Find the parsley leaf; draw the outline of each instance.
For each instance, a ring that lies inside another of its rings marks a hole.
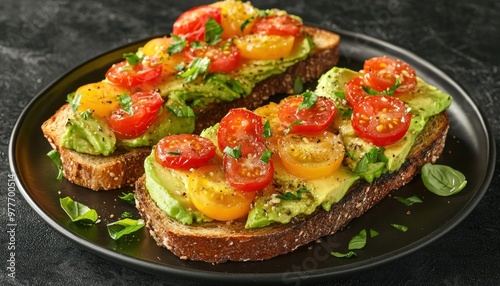
[[[129,94],[125,92],[121,94],[120,93],[119,99],[120,105],[123,110],[130,115],[133,115],[134,112],[133,107],[133,103],[131,98]]]
[[[305,188],[301,188],[297,190],[297,194],[296,195],[291,192],[288,191],[286,192],[282,195],[277,195],[276,197],[283,200],[301,200],[302,198],[302,194],[305,193],[310,193],[310,191]]]
[[[142,61],[142,58],[140,57],[135,53],[124,53],[123,56],[124,59],[126,59],[127,63],[132,66],[137,64]]]
[[[187,42],[183,36],[181,36],[179,37],[173,34],[171,34],[172,39],[174,39],[174,40],[170,45],[167,50],[168,55],[170,55],[182,52],[185,47],[186,47],[187,43]]]
[[[209,18],[205,24],[205,42],[209,45],[214,45],[220,42],[223,30],[222,26],[218,23],[213,18]]]
[[[241,145],[235,148],[232,148],[228,146],[227,145],[223,151],[226,154],[236,159],[237,161],[240,158],[241,154]]]
[[[273,153],[268,148],[266,151],[265,150],[261,156],[260,161],[261,161],[267,164],[271,158]]]
[[[187,68],[187,70],[183,72],[180,76],[185,79],[185,82],[190,82],[196,79],[197,78],[199,74],[203,74],[207,72],[210,64],[210,59],[206,58],[200,58],[196,57],[192,61]]]
[[[304,98],[300,106],[299,104],[298,110],[301,110],[306,108],[310,108],[316,104],[318,97],[316,93],[312,91],[307,91],[302,94]]]

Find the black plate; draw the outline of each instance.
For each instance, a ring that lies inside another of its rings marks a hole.
[[[489,128],[477,108],[464,90],[445,74],[428,62],[407,51],[387,43],[363,35],[346,32],[338,32],[342,37],[340,66],[361,70],[364,60],[373,56],[386,55],[402,59],[414,67],[421,78],[453,96],[454,102],[449,110],[451,125],[444,153],[439,162],[453,167],[463,172],[469,181],[462,193],[444,199],[426,191],[419,178],[397,191],[397,195],[405,197],[417,194],[425,203],[407,207],[389,196],[360,218],[356,219],[343,231],[301,248],[292,253],[262,262],[226,263],[218,265],[180,260],[165,249],[158,247],[145,229],[116,241],[109,237],[105,225],[118,219],[122,212],[130,211],[138,218],[135,208],[117,197],[124,192],[131,192],[130,188],[105,192],[95,192],[73,185],[64,179],[60,181],[55,179],[57,171],[54,164],[45,155],[51,148],[42,135],[40,127],[65,101],[66,95],[83,84],[101,80],[108,67],[121,59],[123,53],[136,50],[144,41],[131,44],[92,59],[70,71],[54,82],[33,99],[19,118],[12,135],[9,152],[12,171],[16,174],[18,186],[24,197],[40,216],[52,227],[78,244],[108,259],[145,271],[207,281],[230,282],[296,282],[300,279],[309,281],[349,274],[388,262],[413,252],[438,238],[454,227],[467,216],[480,200],[489,185],[494,170],[495,146]],[[102,221],[92,227],[84,227],[71,222],[59,205],[59,197],[70,197],[97,210]],[[335,251],[344,252],[350,238],[366,227],[378,231],[380,235],[368,241],[366,247],[358,252],[358,257],[351,259],[341,259],[330,256],[328,252]],[[390,227],[392,223],[408,226],[408,231],[404,233]]]

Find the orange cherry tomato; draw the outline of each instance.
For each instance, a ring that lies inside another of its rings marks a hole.
[[[98,82],[84,85],[78,88],[75,93],[75,96],[80,96],[80,102],[77,109],[78,111],[83,112],[89,109],[96,116],[107,119],[111,116],[112,112],[120,107],[120,104],[118,100],[119,96],[127,91],[125,88],[114,85],[107,82]]]
[[[240,51],[242,57],[251,60],[275,60],[286,57],[291,54],[294,48],[295,37],[291,36],[263,35],[255,34],[250,34],[239,38],[235,38],[234,42]]]
[[[246,20],[251,19],[257,14],[257,10],[248,2],[233,0],[227,0],[223,1],[219,1],[210,5],[221,8],[221,25],[223,29],[222,38],[226,39],[247,34],[251,31],[253,21],[248,21]],[[246,21],[248,25],[244,26],[242,30],[242,25],[246,23]]]
[[[255,196],[256,192],[242,192],[231,187],[227,182],[223,171],[219,166],[211,165],[207,165],[196,169],[190,176],[188,182],[188,195],[196,208],[205,215],[213,219],[221,221],[227,221],[239,219],[247,215],[250,209],[250,206]]]
[[[168,53],[168,49],[174,41],[172,38],[166,37],[162,37],[160,38],[155,38],[149,41],[142,47],[142,51],[144,55],[150,57],[159,58],[162,64],[163,68],[163,75],[171,75],[179,72],[174,68],[184,61],[184,55],[181,53],[177,53],[170,55]]]
[[[200,136],[192,134],[179,134],[177,135],[172,135],[162,138],[158,143],[155,150],[155,157],[158,163],[168,168],[179,169],[186,169],[195,168],[206,165],[209,160],[215,156],[216,148],[214,144],[210,140]]]
[[[405,104],[397,98],[389,96],[370,96],[361,101],[354,107],[351,122],[353,128],[358,136],[378,146],[385,146],[393,144],[400,140],[406,133],[411,122],[412,115]]]
[[[341,165],[344,157],[344,145],[339,135],[336,135],[328,131],[325,131],[321,133],[312,135],[305,135],[289,134],[281,138],[278,147],[278,151],[284,168],[293,175],[309,180],[317,179],[328,176],[336,172]]]

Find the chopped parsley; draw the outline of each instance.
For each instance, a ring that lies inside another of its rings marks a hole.
[[[183,36],[180,36],[180,37],[173,34],[171,34],[172,39],[174,39],[174,40],[170,45],[167,50],[168,55],[170,55],[182,52],[185,47],[186,47],[187,43],[187,42]]]
[[[137,55],[136,53],[125,53],[124,52],[123,57],[127,62],[128,64],[132,66],[137,64],[142,61],[142,58]]]
[[[185,82],[190,82],[194,80],[198,77],[198,75],[206,73],[210,64],[210,59],[206,58],[201,58],[195,57],[192,62],[188,65],[187,70],[180,74],[180,77],[185,79]]]
[[[260,161],[264,162],[264,163],[268,164],[270,159],[271,159],[273,152],[268,149],[265,150],[267,151],[264,151],[260,159]]]
[[[223,151],[226,154],[232,157],[237,160],[241,157],[241,145],[235,148],[232,148],[228,146],[227,145]]]
[[[296,193],[298,194],[294,194],[294,193],[288,191],[281,195],[277,195],[276,197],[283,200],[301,200],[302,198],[302,194],[306,193],[310,193],[310,191],[305,188],[299,188]]]

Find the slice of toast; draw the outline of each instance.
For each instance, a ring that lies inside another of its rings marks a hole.
[[[42,131],[52,147],[60,153],[63,169],[64,177],[73,183],[94,190],[110,190],[132,185],[144,172],[143,160],[149,155],[151,148],[133,148],[117,150],[111,156],[97,156],[79,153],[61,146],[61,138],[65,131],[65,125],[72,112],[68,103],[62,107],[49,119],[42,126]],[[304,83],[316,80],[325,72],[334,66],[338,62],[339,54],[339,44],[340,38],[337,34],[317,28],[304,26],[303,31],[308,34],[314,43],[315,47],[308,58],[290,67],[282,74],[273,76],[257,84],[251,93],[243,98],[222,104],[214,104],[201,109],[194,110],[197,116],[195,133],[199,133],[203,129],[216,123],[232,108],[239,107],[245,107],[249,109],[254,109],[259,106],[273,95],[291,93],[295,79],[300,76]]]
[[[135,195],[137,208],[158,245],[166,248],[182,259],[196,260],[214,263],[220,263],[228,261],[256,261],[268,259],[279,255],[288,253],[321,237],[332,234],[346,226],[352,219],[360,216],[390,193],[411,181],[425,163],[429,162],[434,163],[442,153],[449,126],[448,115],[444,112],[430,118],[424,129],[417,139],[406,160],[397,172],[384,174],[370,184],[364,181],[353,186],[345,197],[328,211],[319,208],[313,214],[295,219],[290,224],[275,224],[271,226],[257,229],[245,229],[245,221],[234,221],[229,224],[225,222],[214,222],[199,224],[185,225],[167,216],[156,204],[151,198],[145,186],[145,176],[141,177],[136,183]]]

